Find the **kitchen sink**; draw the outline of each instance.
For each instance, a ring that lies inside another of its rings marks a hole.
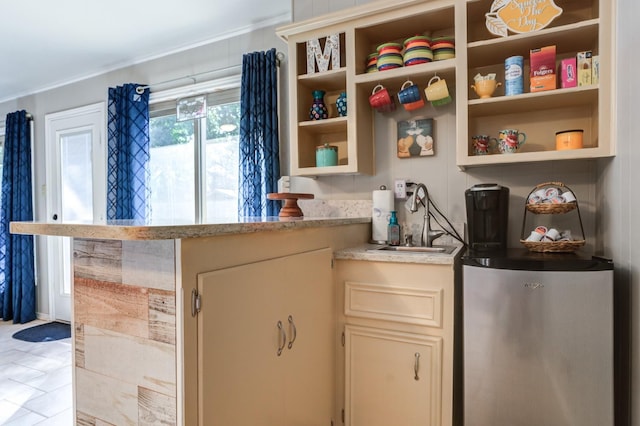
[[[431,247],[415,246],[380,246],[382,247],[373,248],[366,250],[369,252],[409,253],[417,253],[440,254],[450,254],[454,252],[457,247],[455,246],[435,246]]]

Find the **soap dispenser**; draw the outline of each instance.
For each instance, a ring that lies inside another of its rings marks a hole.
[[[394,246],[398,246],[400,243],[400,227],[397,220],[396,211],[390,211],[391,215],[388,226],[388,244]]]

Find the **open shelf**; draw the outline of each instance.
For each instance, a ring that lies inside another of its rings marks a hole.
[[[304,74],[297,77],[298,83],[312,90],[316,88],[321,88],[326,91],[339,90],[344,90],[346,86],[346,68],[342,68],[335,70],[331,70],[310,74]]]
[[[598,45],[599,19],[592,20],[541,30],[534,33],[518,34],[507,37],[468,43],[467,47],[468,51],[468,68],[475,68],[503,62],[508,56],[520,55],[528,59],[530,49],[554,44],[558,53],[575,52],[586,50],[592,50]]]
[[[530,93],[524,93],[520,95],[494,97],[486,99],[476,99],[468,101],[468,110],[469,117],[478,117],[492,115],[497,115],[519,113],[525,113],[530,111],[552,107],[554,108],[564,108],[588,104],[597,105],[598,101],[598,85],[586,86],[551,90],[547,91]]]
[[[347,127],[347,117],[337,117],[320,120],[308,121],[303,121],[298,123],[299,127],[312,134],[331,133],[341,132],[342,131],[346,133]]]

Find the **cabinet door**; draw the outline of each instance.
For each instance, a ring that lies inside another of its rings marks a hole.
[[[304,355],[317,349],[322,353],[326,349],[318,347],[328,343],[323,336],[317,341],[311,334],[323,329],[332,329],[331,317],[321,317],[316,313],[319,309],[324,313],[326,286],[331,296],[330,249],[284,257],[200,274],[198,280],[198,290],[203,301],[198,321],[199,419],[201,425],[228,425],[247,426],[294,425],[286,417],[302,407],[307,418],[317,418],[315,422],[305,420],[294,424],[325,425],[330,421],[332,402],[328,397],[326,413],[316,411],[322,403],[315,400],[319,395],[310,396],[309,389],[315,389],[313,379],[334,374],[326,369],[329,364],[325,361],[318,366],[308,364]],[[289,350],[288,345],[292,338],[296,326],[296,339]],[[293,325],[287,320],[291,314]],[[315,301],[323,307],[314,307]]]
[[[288,278],[283,299],[285,306],[283,321],[291,316],[296,329],[296,339],[283,355],[287,367],[284,377],[286,425],[299,426],[330,426],[334,407],[335,371],[335,311],[335,288],[332,277],[331,260],[331,249],[326,249],[297,255],[287,265]]]
[[[346,426],[383,426],[394,425],[413,426],[440,425],[441,389],[442,369],[441,365],[442,347],[442,338],[392,331],[387,331],[347,325],[345,329],[346,341],[346,403],[347,411]]]

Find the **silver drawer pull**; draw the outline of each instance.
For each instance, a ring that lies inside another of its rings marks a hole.
[[[290,326],[291,336],[290,340],[288,344],[288,349],[291,349],[296,339],[297,335],[297,329],[291,315],[288,316],[288,321]]]
[[[280,332],[281,342],[281,343],[278,348],[277,352],[277,356],[281,355],[283,350],[286,345],[287,341],[286,333],[283,327],[282,321],[278,321],[277,326]]]
[[[417,382],[420,378],[419,377],[419,365],[420,353],[416,352],[415,355],[414,367],[414,371],[415,375],[414,378]]]

